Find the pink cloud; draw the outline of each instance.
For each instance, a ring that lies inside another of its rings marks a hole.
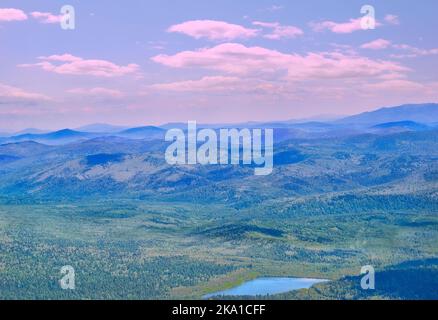
[[[389,14],[388,14],[384,17],[384,21],[388,23],[389,24],[394,25],[398,25],[400,24],[399,19],[397,15]]]
[[[326,53],[310,53],[305,56],[299,56],[293,68],[289,68],[289,77],[293,79],[307,78],[316,79],[361,79],[372,78],[387,74],[398,74],[407,72],[409,69],[393,62],[381,60],[375,60],[365,57],[354,55],[349,55],[337,52],[328,52]]]
[[[271,83],[257,79],[245,79],[237,77],[221,76],[207,76],[197,80],[189,80],[167,83],[154,84],[148,87],[148,89],[162,91],[185,92],[208,93],[254,93],[254,94],[266,92],[273,88]]]
[[[85,96],[100,97],[122,98],[124,95],[122,92],[118,90],[99,87],[94,87],[96,88],[76,88],[68,90],[68,92],[73,94]]]
[[[260,47],[245,47],[244,45],[235,43],[224,43],[211,48],[205,48],[194,51],[185,51],[172,55],[161,54],[152,58],[153,61],[169,67],[177,68],[194,67],[198,67],[207,69],[218,70],[234,74],[251,72],[257,70],[266,72],[278,70],[280,66],[284,66],[287,62],[288,56],[276,51],[267,49]]]
[[[71,62],[80,61],[83,59],[69,54],[63,54],[61,55],[42,56],[38,57],[38,59],[43,60],[50,61],[67,62]]]
[[[276,5],[272,5],[272,6],[267,8],[266,10],[269,11],[273,12],[278,11],[284,9],[284,7],[282,6]]]
[[[190,36],[196,39],[206,38],[210,40],[231,40],[240,38],[245,39],[257,36],[258,30],[254,29],[249,29],[242,26],[221,21],[207,20],[192,20],[194,21],[189,21],[179,24],[171,26],[168,30],[168,32],[173,32],[182,33],[186,35]]]
[[[28,17],[27,16],[22,10],[11,8],[0,8],[0,21],[8,21],[6,22],[13,21],[20,21],[27,20]]]
[[[148,86],[144,94],[148,94],[159,91],[179,93],[191,93],[211,95],[218,94],[222,96],[235,96],[239,95],[260,96],[266,95],[269,96],[276,95],[289,96],[289,98],[295,98],[291,93],[296,94],[297,85],[283,81],[263,80],[254,78],[250,78],[223,76],[207,76],[200,79],[194,80],[189,80],[166,83],[159,83]]]
[[[375,60],[355,55],[348,55],[337,52],[319,53],[310,53],[304,56],[296,54],[285,54],[281,52],[260,47],[247,47],[241,44],[231,43],[226,43],[210,48],[205,48],[194,51],[185,51],[172,55],[157,55],[151,59],[155,62],[172,68],[198,68],[214,70],[237,75],[256,75],[260,77],[267,76],[277,73],[284,73],[284,78],[295,79],[349,78],[375,76],[387,73],[402,73],[409,70],[398,64],[387,61]]]
[[[34,11],[36,12],[31,12],[30,15],[38,21],[42,23],[47,24],[60,23],[63,17],[62,15],[54,15],[51,13],[46,12],[42,12]]]
[[[136,64],[129,64],[125,66],[115,64],[109,61],[92,59],[88,60],[68,54],[63,55],[54,55],[46,57],[39,57],[42,62],[31,64],[22,64],[17,66],[22,67],[38,67],[45,71],[52,72],[59,74],[74,75],[89,75],[99,77],[115,77],[133,74],[139,75],[139,66]]]
[[[189,80],[167,83],[154,84],[148,87],[151,89],[167,91],[186,92],[192,92],[215,91],[223,91],[224,89],[237,88],[234,86],[242,80],[236,77],[216,76],[211,76],[209,77],[204,77],[199,80]]]
[[[377,40],[366,43],[361,46],[361,48],[378,50],[380,49],[391,48],[397,50],[402,51],[402,53],[397,53],[391,54],[391,58],[413,58],[417,57],[434,55],[438,55],[438,48],[424,49],[419,48],[406,44],[393,44],[389,41],[384,39],[377,39]]]
[[[390,55],[394,58],[413,58],[423,56],[437,55],[438,53],[438,48],[427,49],[423,49],[415,47],[410,45],[404,44],[395,44],[394,43],[393,48],[407,52],[407,53],[396,54]]]
[[[396,91],[405,91],[420,90],[424,88],[422,84],[414,82],[409,80],[399,79],[395,79],[393,80],[387,80],[380,82],[369,84],[365,86],[366,88],[375,90]]]
[[[257,21],[253,21],[252,24],[258,26],[260,26],[266,28],[274,28],[279,26],[280,24],[277,22],[265,22]]]
[[[362,86],[362,90],[370,94],[379,95],[383,94],[388,96],[392,95],[401,96],[407,96],[417,98],[421,97],[423,99],[430,100],[434,100],[438,99],[438,82],[428,82],[422,83],[409,80],[405,79],[395,79],[393,80],[386,80],[380,82],[372,83]]]
[[[387,40],[383,39],[378,39],[361,45],[361,48],[367,49],[378,50],[387,48],[391,46],[391,42]]]
[[[341,23],[330,21],[315,22],[311,22],[310,25],[314,31],[319,32],[326,30],[328,30],[334,33],[350,33],[361,30],[364,30],[362,26],[362,20],[365,17],[359,17],[361,18],[351,19],[347,22],[341,22]],[[381,25],[379,22],[375,21],[375,25],[376,27]]]
[[[43,94],[31,92],[26,91],[20,88],[3,84],[0,83],[0,105],[3,103],[28,103],[46,101],[51,101],[51,98]]]
[[[278,40],[284,38],[295,38],[295,37],[303,35],[305,33],[300,28],[293,26],[283,26],[281,25],[277,22],[270,23],[257,21],[253,21],[253,25],[260,26],[264,28],[266,28],[273,29],[271,33],[264,35],[265,38],[273,40]]]

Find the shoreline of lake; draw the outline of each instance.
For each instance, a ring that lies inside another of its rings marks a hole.
[[[283,293],[303,289],[308,289],[316,284],[331,281],[327,279],[304,278],[286,277],[262,277],[247,281],[235,287],[225,290],[219,291],[204,295],[202,299],[207,299],[215,297],[234,296],[263,296]]]

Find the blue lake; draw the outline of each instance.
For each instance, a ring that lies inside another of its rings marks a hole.
[[[287,292],[290,291],[309,288],[315,284],[330,281],[323,279],[299,278],[265,277],[267,278],[258,278],[244,283],[236,287],[227,290],[215,292],[204,296],[203,298],[206,299],[217,296],[244,296],[269,295]]]

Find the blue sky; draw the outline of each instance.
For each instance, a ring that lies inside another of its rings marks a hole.
[[[438,8],[436,1],[328,1],[324,0],[290,1],[98,1],[13,1],[3,0],[0,5],[0,131],[11,131],[29,127],[52,129],[102,122],[125,125],[156,124],[175,121],[226,122],[277,120],[328,115],[351,114],[380,107],[405,103],[437,101],[438,23],[435,15]],[[60,16],[60,8],[67,3],[75,8],[75,30],[63,30],[57,22],[50,21]],[[363,5],[373,5],[377,27],[372,30],[361,30],[356,22],[362,18],[360,10]]]

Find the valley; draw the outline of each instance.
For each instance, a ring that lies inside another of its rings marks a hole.
[[[275,142],[274,167],[271,176],[254,176],[252,165],[168,165],[163,156],[168,143],[159,139],[136,139],[107,135],[66,143],[48,145],[34,141],[7,142],[0,145],[0,299],[198,299],[209,293],[225,290],[259,277],[294,277],[332,280],[307,289],[257,298],[304,299],[361,299],[384,298],[407,299],[436,298],[438,273],[438,130],[428,123],[428,128],[408,124],[408,128],[394,130],[394,125],[374,127],[374,131],[343,135],[312,131],[305,137],[284,136]],[[360,270],[363,265],[373,265],[377,271],[376,292],[360,290]],[[59,286],[60,268],[65,265],[73,266],[76,273],[76,290],[62,290]]]

